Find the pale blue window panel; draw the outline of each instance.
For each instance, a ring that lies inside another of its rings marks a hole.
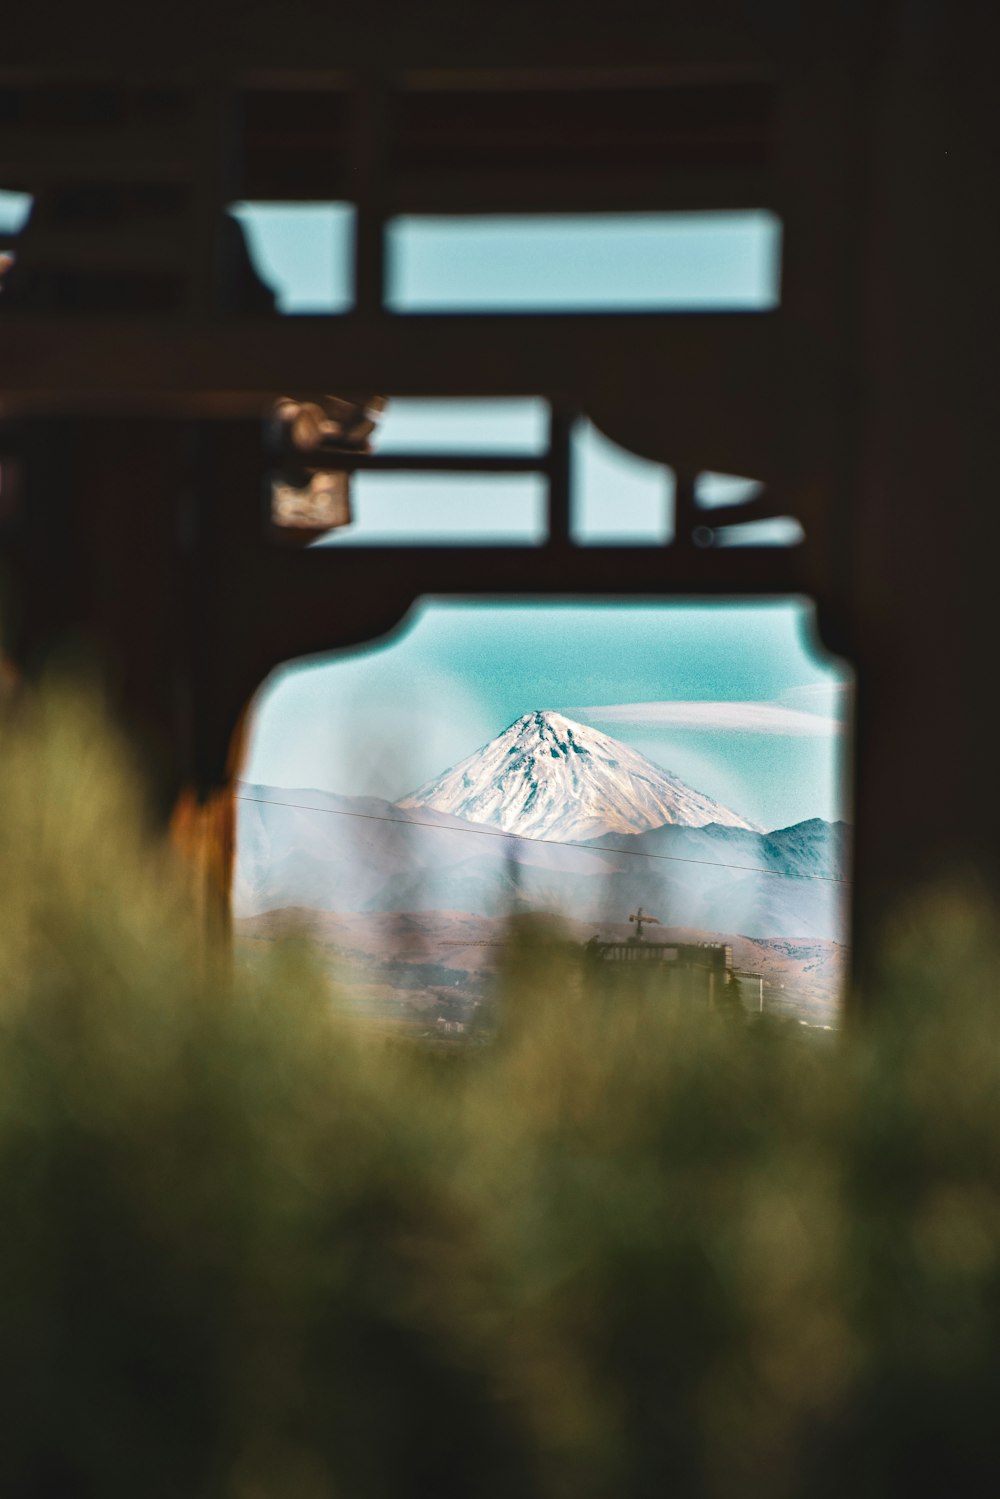
[[[461,399],[391,398],[371,439],[373,451],[383,454],[435,451],[453,454],[480,452],[543,455],[547,447],[549,411],[546,402],[535,398]]]
[[[696,499],[700,508],[710,509],[714,507],[747,503],[761,495],[764,487],[760,481],[736,475],[706,471],[699,474],[696,481]]]
[[[590,422],[582,419],[574,427],[571,454],[571,538],[581,544],[663,545],[673,535],[674,481],[673,471],[659,463],[646,460],[610,441]]]
[[[767,310],[780,303],[781,219],[766,210],[724,212],[446,217],[436,216],[401,216],[388,224],[388,305],[394,311],[687,310],[708,309]]]
[[[243,226],[252,259],[261,278],[274,290],[280,313],[326,314],[347,312],[353,305],[353,239],[355,210],[350,203],[307,203],[301,204],[242,202],[231,205],[230,211]]]
[[[19,233],[27,219],[33,203],[33,196],[27,193],[0,189],[0,233],[7,235]]]
[[[355,545],[541,545],[547,535],[547,487],[543,477],[535,474],[487,475],[358,472],[351,481],[352,523],[320,538],[313,546],[348,547]]]

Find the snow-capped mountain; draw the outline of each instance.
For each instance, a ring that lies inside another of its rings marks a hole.
[[[430,808],[473,822],[492,825],[521,836],[574,841],[593,839],[609,833],[639,833],[668,824],[698,828],[710,824],[759,832],[755,825],[694,789],[618,740],[549,710],[525,714],[498,737],[442,775],[422,785],[399,803],[404,808]]]

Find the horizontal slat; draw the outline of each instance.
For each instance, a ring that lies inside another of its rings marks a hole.
[[[268,603],[265,619],[241,621],[241,631],[259,634],[260,670],[269,670],[275,663],[368,638],[391,627],[417,598],[428,595],[547,596],[605,598],[734,595],[783,595],[804,589],[803,551],[761,548],[703,552],[667,547],[482,547],[338,548],[333,546],[303,552],[280,548],[259,556],[252,584],[244,584]]]
[[[212,415],[263,415],[277,392],[301,390],[382,391],[395,395],[460,396],[548,395],[570,397],[589,412],[609,437],[651,458],[767,478],[772,471],[780,313],[681,314],[342,317],[200,322],[195,327],[161,321],[77,322],[6,316],[0,329],[0,383],[8,409],[183,411]]]
[[[578,173],[529,170],[458,172],[432,169],[398,172],[386,184],[386,213],[438,213],[452,215],[494,213],[540,213],[683,212],[768,208],[781,211],[781,190],[775,174],[759,167],[643,172],[626,169],[619,171]],[[307,156],[276,149],[258,152],[243,164],[239,194],[250,201],[287,202],[350,200],[353,185],[347,171],[325,156],[321,167]]]
[[[498,592],[530,592],[534,586],[570,594],[580,588],[592,594],[643,593],[668,585],[696,593],[739,577],[743,586],[769,589],[792,584],[797,574],[793,550],[768,546],[693,551],[666,543],[641,547],[609,545],[514,546],[430,545],[380,546],[351,545],[339,549],[335,543],[312,552],[312,566],[335,573],[345,566],[360,575],[370,573],[373,579],[384,569],[387,556],[392,556],[394,577],[401,578],[412,565],[414,580],[429,592],[450,591],[461,586],[462,566],[472,559]],[[616,565],[609,575],[608,559],[613,556]]]
[[[609,11],[604,8],[546,6],[535,0],[518,0],[504,9],[504,25],[472,24],[469,0],[439,0],[433,7],[396,0],[378,6],[345,8],[309,0],[285,0],[279,22],[272,6],[223,7],[202,1],[162,10],[123,10],[119,1],[95,0],[89,7],[62,12],[56,25],[49,6],[16,6],[5,19],[4,64],[22,77],[146,75],[152,71],[184,77],[195,69],[307,71],[326,58],[338,68],[433,74],[525,69],[537,77],[588,70],[644,68],[665,58],[674,72],[702,69],[727,77],[734,68],[759,69],[769,32],[752,8],[743,16],[735,6],[656,6],[628,3]]]
[[[184,181],[191,175],[198,155],[192,139],[180,129],[153,133],[130,130],[109,131],[81,130],[69,134],[25,130],[0,132],[0,178],[6,181],[40,186],[49,183],[112,181]]]
[[[749,500],[745,502],[699,508],[697,512],[697,524],[713,529],[782,518],[787,515],[787,501],[780,498],[771,499],[766,494],[759,499]]]
[[[56,230],[35,231],[21,239],[20,251],[33,269],[58,269],[114,271],[120,273],[152,271],[181,272],[187,269],[190,259],[190,246],[176,235],[176,223],[170,223],[171,233],[108,230],[94,232]]]
[[[341,450],[300,449],[292,447],[277,453],[271,461],[278,470],[285,466],[320,472],[351,471],[457,473],[536,473],[545,471],[549,462],[547,454],[471,453],[360,453]]]
[[[634,172],[625,167],[616,173],[570,172],[415,172],[401,174],[391,186],[393,206],[397,212],[459,213],[666,212],[778,207],[780,193],[776,177],[761,168],[723,168],[697,171]]]
[[[629,66],[551,67],[524,67],[414,70],[403,75],[404,86],[411,90],[438,93],[449,91],[532,91],[601,92],[761,81],[766,75],[759,63],[715,61],[708,63],[684,63],[675,56],[673,60]]]

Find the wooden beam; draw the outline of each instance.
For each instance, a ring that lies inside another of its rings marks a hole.
[[[203,321],[193,326],[148,319],[90,322],[10,316],[2,327],[2,412],[152,412],[214,416],[263,416],[277,392],[292,390],[377,390],[400,396],[481,396],[542,395],[569,398],[591,415],[611,438],[654,460],[685,463],[768,479],[775,468],[775,390],[779,315],[747,313],[610,314],[345,316]]]
[[[396,626],[416,599],[430,595],[476,595],[485,598],[593,599],[718,597],[730,595],[778,597],[801,590],[803,548],[682,549],[669,546],[485,546],[341,547],[333,546],[301,552],[279,550],[258,556],[256,566],[240,573],[240,598],[229,601],[225,618],[238,622],[239,639],[233,643],[243,661],[253,663],[250,675],[261,681],[274,666],[290,659],[374,639]]]

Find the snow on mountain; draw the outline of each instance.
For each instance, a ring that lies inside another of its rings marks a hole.
[[[755,832],[755,825],[694,789],[618,740],[550,710],[525,714],[497,738],[437,778],[430,780],[401,801],[402,808],[432,808],[472,822],[488,824],[528,837],[573,841],[593,839],[609,833],[638,833],[667,824],[699,828],[710,823]]]

